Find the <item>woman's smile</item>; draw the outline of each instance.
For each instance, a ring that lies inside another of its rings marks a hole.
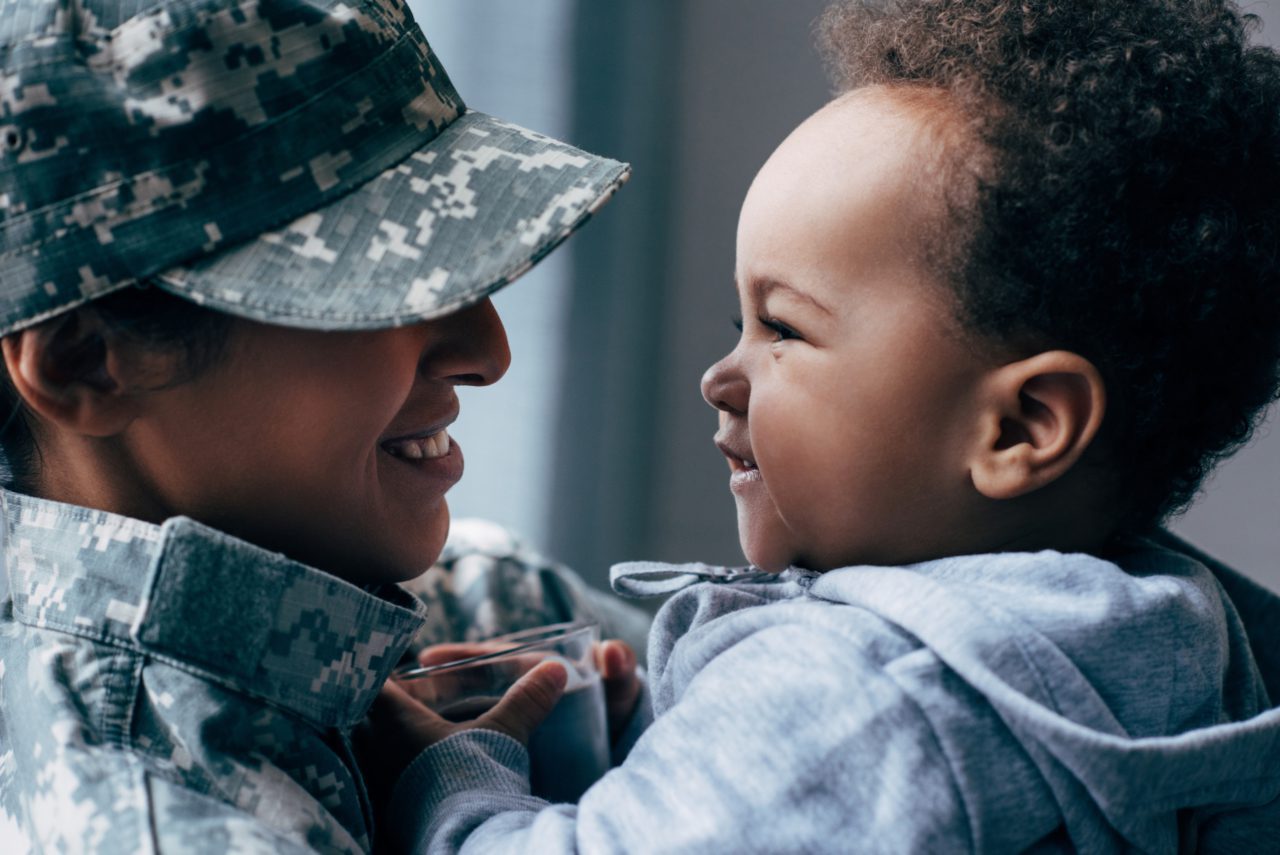
[[[459,415],[456,386],[491,384],[505,373],[510,357],[502,324],[486,300],[447,319],[385,330],[357,332],[318,332],[237,321],[225,362],[193,381],[150,396],[144,414],[132,425],[129,441],[160,517],[180,513],[197,518],[225,531],[356,582],[401,581],[424,571],[440,551],[448,528],[447,492],[463,475],[464,457],[448,431]],[[194,437],[205,453],[195,462],[170,437]]]

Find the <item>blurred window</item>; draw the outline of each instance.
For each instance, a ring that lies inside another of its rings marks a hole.
[[[502,523],[535,544],[545,544],[548,538],[548,505],[560,371],[563,362],[570,260],[567,252],[554,252],[513,286],[498,293],[493,300],[506,325],[514,359],[508,375],[493,388],[459,390],[463,410],[453,433],[467,457],[465,478],[448,494],[453,517],[480,516]],[[569,69],[572,3],[567,0],[410,0],[411,10],[468,107],[503,118],[542,133],[561,138],[567,137],[570,112]]]

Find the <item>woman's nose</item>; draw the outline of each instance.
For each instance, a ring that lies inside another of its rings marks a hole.
[[[458,385],[484,386],[492,384],[502,377],[510,366],[511,356],[504,325],[490,299],[486,298],[479,303],[429,323],[440,335],[438,343],[445,346],[430,349],[436,352],[424,355],[423,366],[429,365],[433,376],[448,380]]]
[[[730,353],[707,369],[701,379],[701,389],[704,399],[713,407],[721,411],[737,415],[744,415],[747,411],[749,396],[749,385],[743,376],[737,363],[734,353]]]

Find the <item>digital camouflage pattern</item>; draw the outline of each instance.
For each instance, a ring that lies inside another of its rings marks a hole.
[[[322,329],[379,328],[438,317],[474,302],[523,273],[585,221],[627,177],[627,168],[467,108],[402,0],[0,0],[0,336],[124,286],[149,282],[203,304],[253,320]]]
[[[416,644],[478,637],[546,623],[604,617],[605,635],[643,631],[643,618],[615,604],[600,611],[579,580],[542,562],[522,565],[517,544],[492,524],[462,524],[423,592],[428,606],[396,585],[366,590],[181,517],[157,526],[121,516],[2,491],[8,595],[0,600],[0,852],[106,852],[369,852],[374,839],[369,802],[351,751],[350,730],[365,714],[386,676]]]
[[[602,637],[623,639],[643,660],[651,621],[649,614],[607,593],[587,586],[577,574],[526,546],[504,527],[482,519],[461,519],[452,521],[447,542],[439,559],[426,573],[402,585],[430,607],[430,616],[411,646],[414,652],[428,645],[453,641],[472,641],[549,624],[589,618],[600,624]]]

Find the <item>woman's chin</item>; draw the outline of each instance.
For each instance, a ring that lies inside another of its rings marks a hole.
[[[431,554],[430,560],[398,560],[384,557],[381,561],[369,556],[358,565],[339,565],[323,566],[319,568],[352,584],[363,587],[365,586],[406,583],[420,576],[430,568],[439,554],[438,549]]]
[[[366,575],[377,575],[372,581],[386,583],[404,583],[416,578],[426,572],[439,558],[447,541],[450,525],[450,514],[447,501],[442,498],[426,519],[419,524],[411,539],[386,544],[382,552],[383,562],[369,568]]]
[[[336,559],[336,550],[312,565],[358,586],[405,583],[417,578],[431,568],[442,552],[448,535],[449,517],[446,509],[424,524],[413,539],[371,544],[367,541],[347,551],[343,559]]]

